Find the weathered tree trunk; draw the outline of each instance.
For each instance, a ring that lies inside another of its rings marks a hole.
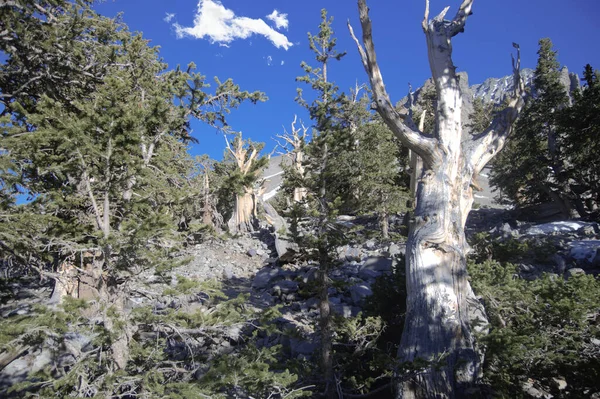
[[[235,205],[232,216],[228,222],[229,231],[233,233],[248,232],[254,231],[254,224],[256,217],[256,205],[255,194],[252,186],[247,185],[243,187],[243,194],[236,194]],[[243,176],[255,176],[257,171],[252,169],[257,160],[258,150],[253,144],[248,148],[244,148],[244,143],[240,134],[234,141],[233,148],[225,136],[227,148],[235,160],[238,168],[238,172]]]
[[[383,211],[379,213],[378,218],[379,223],[381,230],[383,240],[384,239],[388,239],[389,237],[389,215],[387,211]]]
[[[332,330],[331,309],[328,294],[329,285],[328,280],[328,266],[330,261],[327,249],[322,246],[319,250],[319,270],[317,275],[319,286],[319,321],[321,345],[321,364],[324,374],[326,386],[325,393],[326,398],[332,399],[337,397],[333,368],[333,347]]]
[[[204,175],[204,204],[203,215],[202,219],[204,225],[209,226],[214,226],[212,218],[213,210],[211,205],[210,190],[210,185],[208,169],[205,166]]]
[[[254,224],[255,204],[254,197],[251,189],[246,188],[244,193],[236,196],[235,207],[232,215],[228,223],[229,231],[237,233],[253,232],[254,230],[253,222]]]
[[[292,166],[294,170],[300,177],[304,177],[305,173],[304,160],[304,147],[309,134],[307,134],[308,128],[300,121],[301,128],[296,128],[297,116],[296,114],[290,128],[293,130],[289,133],[284,129],[284,135],[276,135],[276,137],[284,141],[277,141],[278,143],[283,149],[288,151],[288,154],[291,158]],[[307,189],[303,187],[295,187],[293,197],[294,202],[302,202],[305,198],[307,194]]]
[[[481,356],[477,353],[469,322],[469,298],[472,293],[467,277],[466,260],[468,245],[465,238],[464,227],[473,202],[472,180],[502,147],[523,104],[522,94],[523,86],[519,73],[520,61],[513,62],[515,85],[514,95],[506,110],[499,114],[490,127],[482,133],[463,139],[461,114],[462,98],[452,59],[451,38],[463,31],[474,0],[464,0],[454,18],[450,21],[444,19],[448,8],[429,21],[429,2],[426,0],[425,17],[422,24],[426,36],[430,66],[438,97],[435,119],[435,131],[430,135],[416,127],[409,114],[396,111],[387,94],[377,62],[371,31],[371,25],[365,0],[358,0],[363,35],[364,49],[348,25],[370,79],[377,110],[391,129],[422,163],[421,175],[414,182],[416,190],[416,206],[409,230],[406,253],[407,293],[407,311],[404,330],[398,354],[400,363],[421,361],[410,370],[398,370],[394,384],[397,398],[466,398],[466,389],[473,386],[480,375]]]

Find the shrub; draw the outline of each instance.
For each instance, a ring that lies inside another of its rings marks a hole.
[[[522,388],[524,382],[533,381],[557,397],[590,397],[592,393],[600,391],[598,384],[600,377],[600,329],[598,325],[600,302],[600,282],[592,276],[578,275],[565,280],[548,274],[531,282],[518,278],[516,266],[509,263],[503,264],[496,261],[487,261],[478,264],[471,262],[468,267],[475,293],[483,298],[491,327],[488,336],[480,337],[481,343],[487,348],[484,375],[499,397],[516,398],[527,397]],[[560,378],[567,382],[567,388],[560,390],[556,383]]]

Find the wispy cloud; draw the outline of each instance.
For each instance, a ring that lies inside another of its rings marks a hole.
[[[175,22],[174,26],[178,39],[187,36],[201,39],[206,38],[214,43],[224,44],[228,44],[237,39],[245,39],[255,34],[264,36],[269,40],[278,48],[288,49],[293,45],[286,36],[272,28],[262,19],[255,19],[244,17],[236,16],[233,11],[224,7],[220,1],[216,0],[199,0],[196,14],[193,26],[189,27],[184,27]],[[285,19],[285,25],[287,28],[287,17],[283,14],[275,13],[281,23],[281,18]],[[277,22],[274,23],[278,26]]]
[[[272,55],[271,57],[270,55],[266,57],[267,65],[270,66],[272,65],[272,60],[273,62]]]
[[[175,13],[168,13],[167,11],[166,15],[163,20],[168,23],[175,17]]]
[[[280,65],[284,65],[285,61],[283,60],[282,60]]]
[[[279,13],[275,8],[272,13],[266,16],[266,18],[274,23],[277,29],[281,29],[282,28],[287,29],[288,27],[288,21],[287,16],[288,14]]]

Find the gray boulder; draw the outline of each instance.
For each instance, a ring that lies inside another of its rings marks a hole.
[[[309,356],[313,354],[318,348],[318,344],[316,343],[294,338],[290,338],[290,350],[293,358],[299,355],[305,356]]]
[[[246,252],[248,256],[253,257],[257,256],[258,254],[256,250],[257,249],[251,248],[253,249],[250,249]]]
[[[353,306],[345,305],[341,304],[337,305],[333,303],[331,307],[333,312],[340,315],[345,318],[349,318],[353,316],[355,316],[360,312],[360,308]]]
[[[572,269],[568,269],[566,273],[566,278],[571,277],[576,275],[585,274],[585,272],[583,269],[579,268],[570,268]]]
[[[367,269],[377,272],[391,272],[392,268],[392,260],[388,258],[379,256],[375,256],[373,257],[369,257],[364,263],[361,268],[361,272]]]
[[[271,282],[284,278],[281,274],[281,270],[269,267],[266,267],[257,272],[252,284],[252,287],[256,289],[265,289]]]
[[[360,261],[362,256],[362,252],[359,248],[355,248],[348,245],[339,249],[340,257],[340,258],[344,259],[349,262],[354,261]]]
[[[378,277],[382,275],[382,273],[366,268],[368,269],[360,269],[358,277],[366,281],[369,281],[374,280]]]
[[[357,284],[349,288],[349,292],[352,299],[352,303],[355,305],[361,305],[364,299],[365,298],[372,295],[372,291],[370,287],[364,284]]]
[[[273,285],[272,291],[273,293],[278,295],[285,294],[290,294],[298,291],[299,287],[298,283],[296,281],[286,280],[282,280]]]

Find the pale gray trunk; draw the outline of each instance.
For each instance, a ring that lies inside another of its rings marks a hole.
[[[386,241],[389,237],[389,215],[387,211],[381,211],[378,216],[380,228],[381,228],[382,238]]]
[[[208,171],[209,170],[205,169],[204,178],[204,200],[203,219],[203,223],[207,226],[214,226],[212,219],[212,209],[210,201],[210,194],[209,185],[210,183],[209,178]]]
[[[473,179],[502,147],[523,105],[523,83],[519,75],[520,59],[512,63],[515,81],[514,95],[507,107],[484,132],[469,137],[463,141],[461,113],[462,97],[452,59],[451,38],[463,31],[473,0],[464,0],[452,21],[444,19],[448,8],[433,19],[429,20],[429,1],[426,0],[425,17],[422,24],[427,40],[429,61],[437,94],[436,125],[433,134],[425,133],[414,124],[409,113],[396,111],[385,89],[372,38],[372,28],[365,0],[358,0],[363,36],[364,49],[349,24],[349,29],[359,51],[363,65],[369,76],[377,110],[389,127],[422,163],[422,171],[412,183],[416,191],[416,206],[410,228],[406,249],[407,311],[404,330],[398,354],[399,361],[413,364],[414,370],[398,370],[395,376],[394,386],[397,398],[466,398],[466,390],[474,385],[480,374],[481,356],[476,349],[469,322],[469,301],[473,295],[467,277],[465,257],[468,251],[464,230],[465,223],[473,202]],[[420,169],[413,161],[413,171]]]
[[[245,233],[254,231],[255,209],[255,200],[253,195],[251,189],[246,189],[244,193],[240,195],[236,195],[235,205],[233,213],[228,223],[229,231],[233,233]]]

